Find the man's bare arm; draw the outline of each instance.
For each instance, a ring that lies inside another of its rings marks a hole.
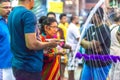
[[[36,35],[36,33],[28,33],[24,35],[26,36],[25,37],[26,47],[31,50],[37,50],[44,49],[48,47],[52,47],[50,48],[55,47],[56,47],[58,43],[56,42],[39,42],[41,41],[37,40]]]

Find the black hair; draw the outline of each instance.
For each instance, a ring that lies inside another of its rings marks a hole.
[[[120,17],[119,13],[115,13],[114,15],[113,13],[113,21],[117,22],[120,21]]]
[[[67,16],[65,15],[67,14],[64,13],[60,14],[59,19],[61,20],[63,16]]]
[[[104,12],[102,8],[100,6],[95,13],[96,14],[98,14],[100,20],[103,20],[104,14]]]
[[[3,2],[10,2],[10,0],[0,0],[0,4]]]
[[[74,15],[70,17],[70,22],[71,22],[77,17]]]
[[[48,12],[47,15],[48,18],[48,15],[52,14],[53,15],[56,17],[56,14],[53,12]]]
[[[41,16],[38,21],[39,21],[39,24],[43,24],[41,23],[48,17],[46,16]]]
[[[45,25],[51,25],[53,22],[57,22],[55,18],[51,18],[44,16],[39,19],[39,24],[41,24],[40,32],[43,33],[45,33],[45,30],[44,29]]]

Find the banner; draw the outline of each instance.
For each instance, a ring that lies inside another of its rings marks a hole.
[[[48,12],[63,13],[63,2],[48,2]]]

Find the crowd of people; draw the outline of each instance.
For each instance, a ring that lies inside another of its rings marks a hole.
[[[30,11],[34,6],[34,0],[19,0],[18,6],[12,8],[9,0],[0,0],[0,54],[1,52],[0,59],[0,80],[65,80],[64,72],[65,74],[65,68],[67,68],[68,74],[68,80],[75,80],[75,70],[77,69],[78,65],[78,60],[77,58],[73,59],[75,54],[76,48],[81,37],[81,31],[82,25],[80,25],[79,20],[79,16],[75,15],[73,15],[69,18],[70,23],[68,23],[67,16],[68,15],[64,13],[60,14],[59,19],[59,23],[56,18],[56,14],[53,12],[48,12],[46,16],[41,16],[37,21],[37,19],[34,13]],[[114,24],[111,25],[106,22],[104,22],[104,11],[100,6],[94,14],[90,22],[91,26],[85,30],[84,36],[79,45],[79,47],[83,48],[85,52],[80,52],[89,55],[115,55],[120,56],[119,51],[120,53],[120,13],[119,11],[114,14],[113,13],[113,18]],[[91,60],[87,60],[83,59],[83,65],[79,80],[119,80],[120,78],[120,69],[119,67],[120,63],[113,63],[112,60],[103,61],[101,60],[94,60],[96,59]]]

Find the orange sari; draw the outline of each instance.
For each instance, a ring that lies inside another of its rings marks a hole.
[[[55,51],[56,53],[56,49],[51,49],[50,48],[49,53],[45,53],[44,56],[44,62],[42,72],[42,80],[60,80],[60,55],[56,55]],[[43,35],[40,36],[42,41],[45,42],[45,39],[50,39],[50,37],[48,36],[41,36]]]

